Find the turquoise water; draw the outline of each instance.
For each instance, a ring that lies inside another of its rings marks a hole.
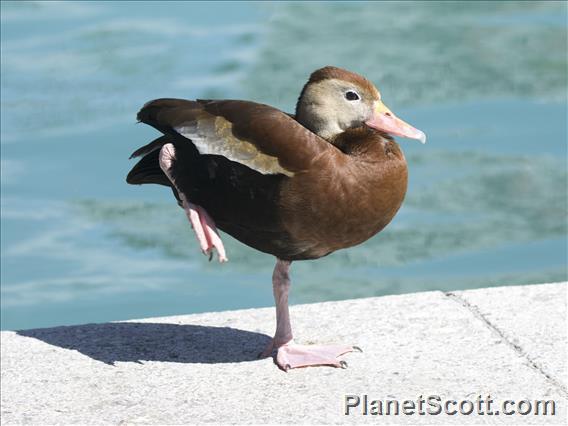
[[[128,154],[157,135],[155,130],[135,123],[135,113],[145,101],[158,97],[244,98],[291,110],[309,72],[329,63],[357,71],[375,81],[393,111],[428,134],[428,145],[402,140],[410,171],[409,191],[403,208],[386,230],[361,246],[316,261],[294,263],[292,303],[331,300],[438,289],[445,290],[567,280],[567,135],[566,2],[380,3],[344,3],[50,2],[1,2],[1,202],[1,317],[3,330],[272,305],[271,274],[274,260],[225,236],[230,262],[224,265],[209,263],[200,253],[184,215],[164,187],[129,187],[123,179],[132,165]]]

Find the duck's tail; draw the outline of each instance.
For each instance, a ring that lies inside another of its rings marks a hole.
[[[137,157],[143,156],[127,175],[126,181],[130,184],[158,184],[168,186],[172,186],[170,181],[160,167],[159,162],[159,153],[163,145],[171,141],[172,137],[168,135],[163,135],[150,143],[134,151],[130,157],[131,159]]]

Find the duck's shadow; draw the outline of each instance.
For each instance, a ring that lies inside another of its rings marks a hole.
[[[19,335],[38,339],[52,345],[67,349],[75,350],[91,358],[111,365],[117,362],[131,362],[154,361],[188,363],[231,363],[257,360],[257,356],[270,341],[270,337],[264,334],[225,327],[155,323],[124,322],[116,323],[92,324],[17,331]]]

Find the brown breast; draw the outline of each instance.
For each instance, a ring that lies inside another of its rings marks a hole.
[[[281,194],[281,220],[290,235],[298,253],[295,259],[305,259],[321,257],[334,251],[362,243],[384,228],[392,219],[400,207],[405,195],[407,186],[407,169],[405,157],[396,142],[388,135],[365,128],[345,132],[340,139],[333,141],[340,150],[335,151],[334,155],[323,157],[317,160],[309,170],[295,175],[284,184]]]

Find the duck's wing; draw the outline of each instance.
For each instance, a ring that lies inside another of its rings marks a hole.
[[[147,103],[138,113],[138,120],[154,127],[166,135],[174,135],[179,144],[180,136],[192,142],[201,155],[218,155],[239,163],[263,174],[282,174],[290,176],[307,169],[320,156],[333,150],[333,146],[300,124],[289,115],[271,106],[247,101],[229,100],[200,100],[194,101],[178,99],[157,99]],[[162,141],[148,145],[148,153],[156,148]]]

